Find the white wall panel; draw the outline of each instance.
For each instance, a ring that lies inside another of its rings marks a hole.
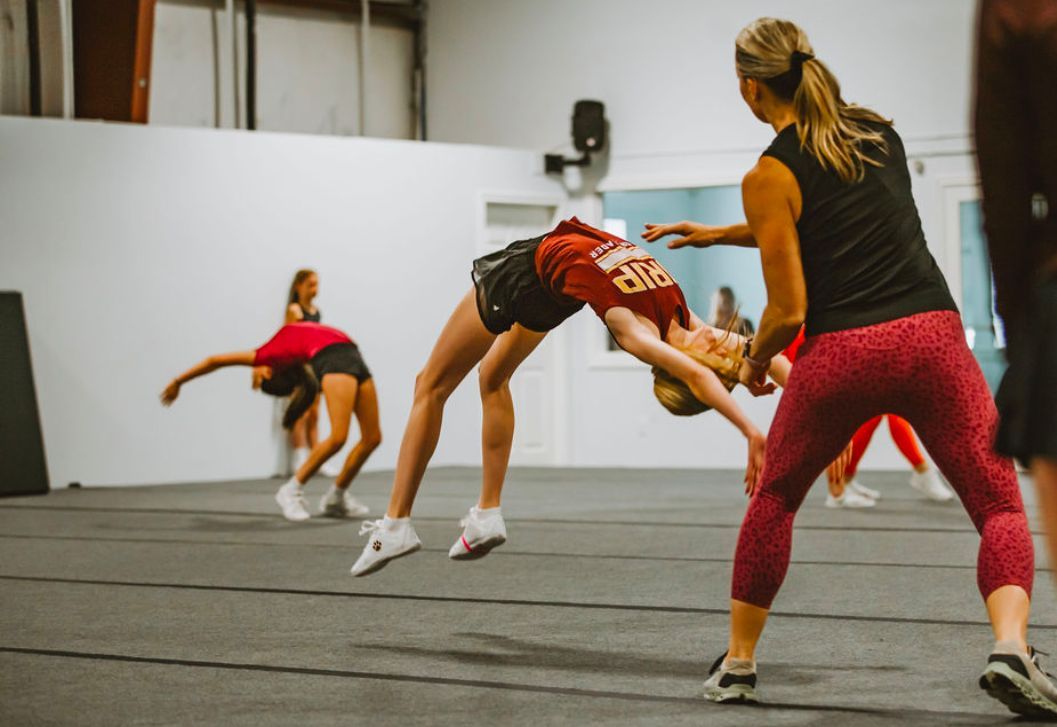
[[[368,467],[392,468],[411,399],[414,378],[454,306],[470,287],[470,263],[478,251],[482,193],[497,189],[550,199],[564,199],[558,184],[544,177],[534,153],[476,147],[284,134],[146,127],[9,118],[0,120],[0,218],[5,222],[0,250],[0,288],[23,291],[52,482],[123,483],[205,480],[271,475],[278,443],[270,398],[250,391],[248,369],[226,369],[187,386],[171,411],[162,408],[156,396],[174,375],[211,353],[257,347],[280,325],[293,270],[306,265],[320,272],[323,320],[346,330],[358,341],[377,380],[385,440]],[[477,463],[480,459],[480,409],[475,374],[450,402],[436,464]]]

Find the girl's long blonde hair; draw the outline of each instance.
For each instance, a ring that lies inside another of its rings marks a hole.
[[[686,383],[659,367],[655,366],[651,369],[654,377],[654,394],[658,401],[671,413],[678,416],[692,416],[707,411],[711,408],[697,398]],[[732,330],[728,327],[724,334],[705,351],[694,349],[679,349],[699,363],[715,372],[729,392],[739,383],[738,375],[742,360],[740,352],[728,350],[727,345]],[[736,311],[731,323],[737,319]]]
[[[756,79],[769,87],[780,99],[793,102],[796,118],[796,128],[801,147],[817,158],[824,167],[831,169],[845,182],[861,181],[865,173],[865,165],[882,166],[880,162],[864,154],[863,147],[868,142],[887,154],[887,145],[879,131],[870,127],[869,123],[891,125],[892,121],[867,108],[845,103],[842,98],[839,82],[826,65],[817,59],[804,31],[790,21],[772,18],[760,18],[743,29],[736,38],[736,68],[742,77]]]

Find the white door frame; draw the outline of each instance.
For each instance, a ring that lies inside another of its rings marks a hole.
[[[546,376],[553,381],[553,400],[549,424],[552,434],[553,445],[549,453],[543,453],[540,464],[557,466],[569,463],[571,454],[569,450],[569,354],[568,331],[566,326],[561,326],[548,334],[546,344],[551,350],[544,366]],[[554,211],[548,229],[553,228],[562,219],[568,200],[565,196],[510,190],[485,190],[479,194],[476,248],[480,256],[499,249],[489,241],[488,228],[488,208],[490,204],[541,207],[553,207]]]
[[[942,202],[942,218],[944,241],[943,247],[948,275],[948,284],[952,295],[960,310],[963,306],[962,247],[962,240],[960,214],[960,206],[963,202],[976,201],[981,197],[978,179],[974,176],[959,175],[940,179],[938,185]]]

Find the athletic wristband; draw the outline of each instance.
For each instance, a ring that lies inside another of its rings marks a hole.
[[[750,338],[745,341],[743,352],[743,359],[754,369],[760,371],[768,369],[770,365],[770,360],[762,361],[753,358],[750,354],[751,346],[754,339]]]

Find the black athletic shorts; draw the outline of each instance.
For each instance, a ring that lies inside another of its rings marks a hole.
[[[336,373],[352,375],[361,383],[372,378],[371,373],[364,361],[356,344],[352,343],[337,343],[326,347],[321,350],[310,360],[310,364],[318,380],[321,381],[327,373]]]
[[[1041,285],[1037,288],[1026,318],[1026,324],[1014,327],[1008,342],[1009,367],[1002,381],[996,399],[1001,418],[996,447],[1004,455],[1016,457],[1027,465],[1035,456],[1057,460],[1057,338],[1054,334],[1057,329],[1057,278]]]
[[[553,329],[584,306],[584,302],[569,298],[558,298],[544,287],[538,276],[535,263],[536,251],[545,236],[515,242],[503,249],[477,259],[473,262],[472,277],[475,288],[478,311],[485,327],[492,333],[498,335],[508,330],[516,323],[532,331],[545,332]]]

